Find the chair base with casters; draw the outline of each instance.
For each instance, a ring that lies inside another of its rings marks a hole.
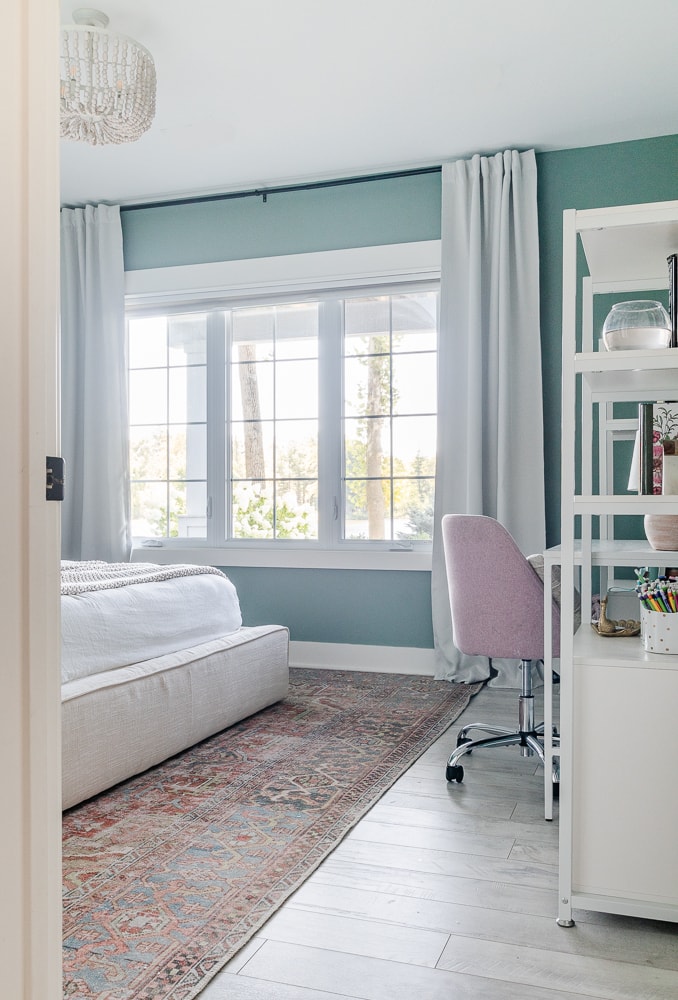
[[[470,723],[462,728],[458,734],[456,749],[451,753],[446,766],[446,778],[448,782],[461,782],[464,777],[464,768],[458,761],[466,754],[478,749],[519,745],[523,756],[538,756],[543,766],[545,762],[543,740],[544,724],[534,725],[534,698],[532,690],[532,660],[521,660],[522,681],[522,688],[519,700],[519,728],[515,730],[481,723]],[[468,737],[468,733],[475,730],[490,734],[484,738],[475,740]],[[554,785],[554,797],[557,797],[559,776],[554,769],[552,777]],[[558,734],[554,732],[554,745],[558,743]]]

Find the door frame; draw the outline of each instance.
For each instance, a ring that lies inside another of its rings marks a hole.
[[[58,454],[59,131],[58,126],[58,51],[59,9],[54,0],[5,0],[3,11],[4,48],[0,68],[0,85],[4,96],[3,149],[0,166],[2,240],[0,244],[0,288],[3,308],[0,374],[0,466],[2,473],[0,508],[3,530],[3,571],[0,575],[0,603],[3,623],[2,694],[0,701],[0,745],[3,763],[3,819],[0,825],[0,853],[3,887],[0,911],[0,958],[4,995],[21,1000],[58,1000],[62,995],[61,954],[61,843],[59,537],[60,505],[45,500],[45,456]]]

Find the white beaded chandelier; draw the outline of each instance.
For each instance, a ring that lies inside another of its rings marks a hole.
[[[73,12],[73,24],[61,28],[61,78],[60,82],[61,136],[94,145],[119,144],[137,140],[151,125],[155,112],[156,77],[153,59],[148,50],[131,38],[108,31],[109,18],[100,11],[81,7]]]

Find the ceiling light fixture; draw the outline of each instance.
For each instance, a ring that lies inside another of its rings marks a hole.
[[[153,59],[147,49],[131,38],[108,31],[109,18],[102,12],[87,8],[79,8],[73,12],[73,24],[61,27],[61,78],[60,82],[61,136],[94,145],[119,144],[137,140],[151,125],[155,112],[156,77]]]

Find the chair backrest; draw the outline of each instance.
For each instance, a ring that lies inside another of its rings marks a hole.
[[[442,531],[455,644],[463,653],[515,659],[542,659],[544,654],[544,593],[542,581],[525,557],[508,531],[495,519],[482,515],[450,515],[442,517]],[[560,617],[558,607],[552,601],[553,627],[553,656],[559,656]]]

